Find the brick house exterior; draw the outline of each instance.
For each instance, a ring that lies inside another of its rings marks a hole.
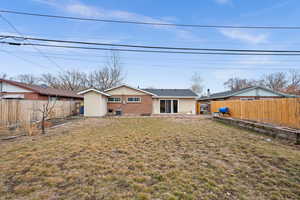
[[[123,85],[118,87],[112,88],[105,90],[105,93],[111,95],[108,99],[107,103],[108,111],[114,112],[119,111],[126,115],[150,115],[152,112],[152,98],[153,94],[139,89],[126,86]],[[117,100],[119,101],[110,101],[111,99]],[[137,100],[135,101],[129,101],[130,99],[133,100]]]
[[[108,105],[108,109],[114,111],[118,110],[122,110],[123,113],[129,115],[127,114],[140,115],[150,115],[152,112],[152,96],[150,95],[115,95],[111,97],[120,98],[121,100],[121,102],[108,102],[107,107]],[[130,97],[135,98],[137,97],[141,99],[141,101],[139,102],[127,102],[128,98],[132,98]]]
[[[83,100],[83,96],[79,95],[72,91],[58,89],[50,88],[50,87],[27,84],[15,81],[3,79],[0,79],[0,99],[14,99],[35,100],[47,100],[50,98],[55,98],[58,100]]]
[[[112,115],[116,114],[129,115],[141,115],[164,114],[196,114],[196,101],[197,95],[189,89],[143,89],[135,88],[125,85],[120,85],[120,86],[112,88],[102,91],[92,88],[91,88],[78,93],[84,96],[84,104],[85,116],[92,117],[96,117],[105,116],[107,113]]]

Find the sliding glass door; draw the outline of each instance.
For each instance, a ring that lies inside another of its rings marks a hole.
[[[178,113],[178,100],[160,100],[160,113]]]

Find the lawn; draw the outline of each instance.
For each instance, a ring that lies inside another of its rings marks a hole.
[[[267,137],[215,122],[207,119],[137,118],[117,118],[113,119],[89,119],[74,123],[78,124],[62,131],[63,127],[57,128],[48,135],[22,139],[14,142],[0,143],[0,199],[52,199],[117,199],[139,199],[143,200],[152,199],[160,200],[195,199],[300,199],[300,151],[298,147],[279,141],[268,141]]]

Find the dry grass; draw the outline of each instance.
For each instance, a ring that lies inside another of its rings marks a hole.
[[[72,133],[66,134],[57,134],[50,137],[40,137],[33,141],[22,141],[4,144],[0,144],[0,199],[134,199],[165,199],[169,200],[186,199],[300,199],[300,151],[292,146],[285,145],[276,141],[267,142],[265,137],[227,126],[208,120],[193,119],[189,120],[180,119],[142,118],[124,119],[110,119],[111,123],[103,124],[94,120],[91,126],[76,127]]]

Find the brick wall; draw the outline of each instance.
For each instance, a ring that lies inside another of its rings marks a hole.
[[[112,109],[114,112],[119,109],[122,110],[123,114],[128,115],[135,115],[148,114],[152,114],[152,96],[148,95],[121,95],[123,96],[117,95],[111,96],[113,97],[117,97],[121,98],[121,103],[108,103],[108,109]],[[139,97],[141,98],[141,102],[137,102],[131,103],[133,102],[127,102],[127,98],[130,97]]]

